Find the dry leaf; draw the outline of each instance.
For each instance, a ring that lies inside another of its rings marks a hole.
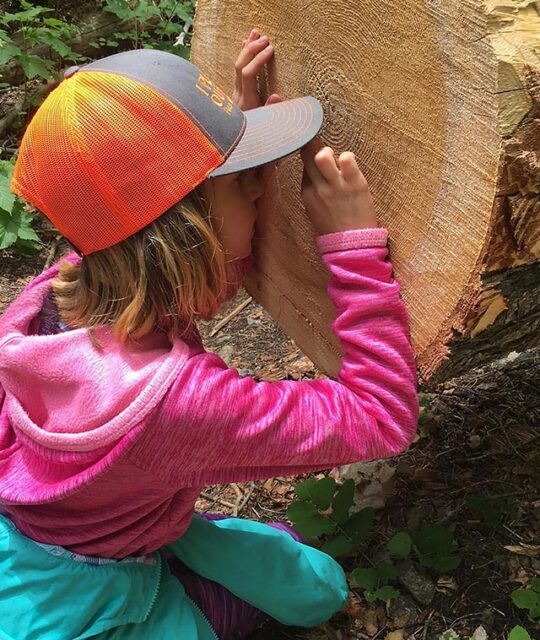
[[[354,592],[350,591],[348,599],[342,611],[344,613],[352,618],[361,620],[365,610],[365,607],[362,603],[358,597]]]
[[[449,590],[453,591],[457,590],[458,586],[457,582],[453,576],[443,575],[438,578],[436,586],[436,590],[443,593]]]
[[[536,557],[540,556],[540,545],[531,545],[524,544],[520,545],[508,545],[504,546],[505,549],[513,553],[530,557]]]
[[[483,626],[479,626],[474,632],[472,637],[471,640],[488,640],[487,632]]]
[[[392,631],[385,636],[385,640],[404,640],[405,636],[404,635],[405,630],[404,629],[400,629],[398,630]]]
[[[386,624],[386,616],[382,607],[367,607],[363,612],[360,620],[364,626],[364,628],[370,636],[374,636],[380,628]]]
[[[375,461],[360,462],[342,466],[330,474],[337,480],[344,481],[351,478],[355,483],[354,504],[350,512],[354,513],[367,507],[380,508],[384,506],[387,499],[395,493],[395,475],[396,467],[390,465],[386,460],[373,460]]]

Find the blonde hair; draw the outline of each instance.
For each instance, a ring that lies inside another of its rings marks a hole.
[[[58,275],[52,285],[61,320],[72,328],[108,325],[121,342],[142,337],[156,328],[182,337],[192,332],[198,318],[208,320],[216,314],[221,304],[237,292],[240,285],[239,274],[234,262],[227,261],[222,245],[214,230],[209,209],[198,187],[149,225],[132,236],[109,248],[85,256],[79,265],[67,260],[62,261]]]

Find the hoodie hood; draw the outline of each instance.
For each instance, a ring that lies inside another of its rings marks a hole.
[[[76,329],[53,335],[37,335],[36,319],[51,288],[51,282],[58,272],[57,265],[36,279],[8,309],[0,320],[0,384],[6,394],[0,414],[5,420],[6,414],[13,429],[24,437],[48,449],[86,452],[109,445],[122,437],[146,416],[161,400],[188,357],[189,347],[180,339],[171,340],[163,333],[154,332],[130,347],[115,340],[109,327],[98,327],[94,333],[102,348],[96,347],[90,339],[87,329]]]

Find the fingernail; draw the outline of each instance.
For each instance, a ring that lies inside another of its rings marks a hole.
[[[268,42],[268,37],[266,36],[262,36],[258,38],[258,42],[262,43],[264,42]]]

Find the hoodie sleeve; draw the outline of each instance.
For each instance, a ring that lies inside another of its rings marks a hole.
[[[387,259],[387,230],[378,228],[356,230],[319,236],[317,240],[323,261],[331,275],[327,290],[337,312],[332,328],[339,338],[344,352],[337,380],[321,379],[302,381],[257,382],[252,377],[242,377],[215,354],[204,352],[190,358],[171,387],[152,423],[137,441],[129,455],[133,462],[176,487],[235,482],[319,470],[357,461],[394,456],[406,450],[415,436],[418,414],[415,361],[410,343],[407,313],[401,300],[399,284],[392,278],[392,265]]]

